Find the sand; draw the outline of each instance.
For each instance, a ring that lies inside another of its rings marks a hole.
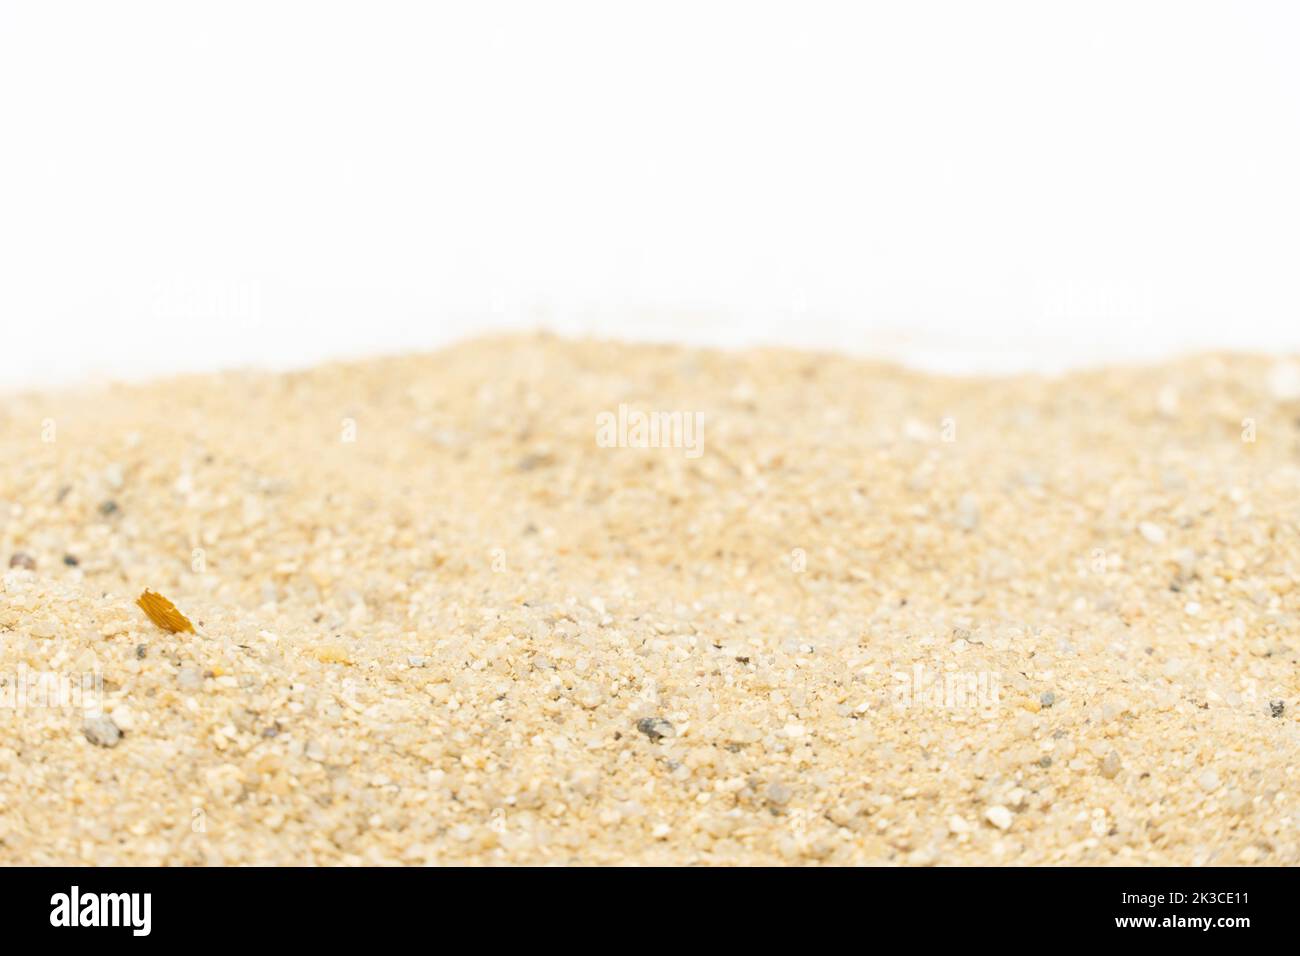
[[[293,374],[235,373],[124,387],[0,397],[0,854],[3,864],[1294,864],[1300,861],[1300,638],[1296,635],[1300,461],[1300,373],[1275,359],[1213,355],[1157,366],[995,380],[937,378],[882,364],[788,351],[714,352],[521,336],[472,341],[434,355],[335,365]],[[161,630],[134,603],[146,587],[168,597],[198,633]],[[682,412],[654,447],[640,447],[639,413]],[[37,690],[90,675],[80,699]]]

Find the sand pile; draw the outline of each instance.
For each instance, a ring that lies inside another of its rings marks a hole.
[[[1244,357],[1205,357],[1160,367],[996,381],[948,380],[861,361],[772,350],[738,354],[515,337],[476,341],[436,354],[275,375],[239,373],[80,393],[5,396],[0,411],[0,862],[41,864],[434,863],[1300,863],[1300,591],[1300,377],[1290,366]],[[168,596],[200,633],[161,631],[133,603],[146,587]]]

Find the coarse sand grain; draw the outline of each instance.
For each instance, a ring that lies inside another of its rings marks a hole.
[[[1300,861],[1300,591],[1300,402],[1292,363],[1251,356],[1200,356],[1160,366],[1002,379],[946,379],[850,358],[777,350],[722,352],[533,336],[478,339],[441,352],[279,374],[246,372],[0,397],[0,864],[1295,864]],[[147,588],[172,601],[198,633],[163,631],[134,603]]]

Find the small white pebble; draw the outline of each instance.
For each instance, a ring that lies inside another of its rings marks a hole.
[[[575,699],[584,709],[593,709],[599,706],[604,697],[599,687],[594,684],[588,683],[580,687],[575,695]]]
[[[1112,750],[1105,755],[1100,764],[1100,772],[1103,777],[1107,779],[1112,779],[1118,775],[1122,765],[1118,754]]]
[[[1000,830],[1007,831],[1012,824],[1013,818],[1010,810],[1003,806],[999,805],[995,805],[986,809],[985,814],[985,819],[992,825]]]
[[[1157,396],[1157,408],[1161,415],[1168,417],[1173,417],[1177,415],[1179,408],[1179,392],[1175,386],[1167,384],[1161,388]]]
[[[112,710],[110,715],[113,721],[123,732],[130,732],[136,727],[133,713],[127,705],[123,704],[119,704]]]
[[[962,495],[958,501],[956,518],[958,527],[967,532],[973,531],[978,527],[980,519],[980,511],[977,500],[974,495],[968,493]]]
[[[1293,401],[1300,398],[1300,365],[1288,361],[1275,364],[1269,371],[1267,379],[1269,389],[1274,398],[1279,401]]]
[[[1139,522],[1138,529],[1143,538],[1150,543],[1156,545],[1164,543],[1166,539],[1166,534],[1163,528],[1149,521]]]

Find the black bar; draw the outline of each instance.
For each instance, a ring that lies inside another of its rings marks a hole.
[[[631,938],[684,934],[691,942],[769,942],[771,932],[795,930],[816,939],[844,932],[879,941],[902,934],[925,946],[1013,937],[1057,946],[1089,939],[1130,940],[1138,944],[1203,942],[1227,945],[1293,937],[1298,883],[1292,871],[1279,869],[634,869],[49,869],[0,870],[0,917],[10,940],[32,937],[51,943],[75,933],[80,941],[247,943],[255,926],[258,942],[357,944],[421,933],[443,922],[461,933],[484,932],[484,943],[538,946],[603,928]],[[52,919],[68,923],[73,885],[84,914],[121,912],[118,926],[52,926]],[[143,935],[143,895],[132,900],[116,896],[101,908],[99,894],[149,894],[148,936]],[[608,938],[598,935],[591,944],[605,949]]]

